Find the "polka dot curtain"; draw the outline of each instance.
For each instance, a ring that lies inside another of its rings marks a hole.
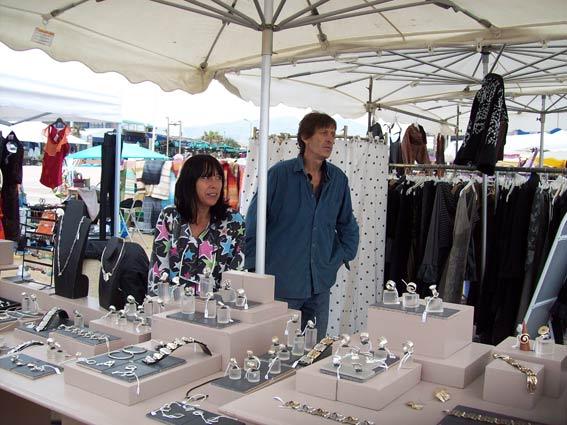
[[[329,324],[328,333],[333,336],[342,333],[352,333],[366,329],[367,308],[382,296],[387,198],[388,150],[386,145],[360,140],[349,140],[337,139],[330,161],[344,171],[349,180],[353,211],[360,228],[360,241],[357,256],[350,264],[351,271],[342,266],[337,276],[337,282],[331,291]],[[244,216],[256,190],[258,166],[258,142],[253,140],[250,144],[247,160],[245,179],[241,196],[241,211]],[[269,167],[282,160],[297,157],[298,151],[296,139],[270,138]]]

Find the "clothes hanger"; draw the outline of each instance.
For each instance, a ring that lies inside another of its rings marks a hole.
[[[59,129],[65,128],[67,125],[59,116],[54,123],[51,124],[56,128]]]

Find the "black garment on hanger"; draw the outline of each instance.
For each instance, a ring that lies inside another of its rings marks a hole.
[[[383,137],[383,131],[381,125],[377,122],[370,126],[370,127],[368,130],[368,131],[373,137],[377,137],[379,138]]]
[[[145,160],[144,165],[142,176],[142,182],[147,185],[155,185],[159,184],[161,177],[161,172],[165,161],[161,160]]]
[[[505,100],[504,81],[500,75],[490,73],[484,77],[481,89],[477,93],[473,102],[466,134],[463,143],[457,153],[454,164],[463,165],[475,165],[479,171],[493,176],[496,162],[502,159],[508,124],[508,115]]]
[[[2,211],[3,215],[2,222],[4,229],[6,239],[12,240],[17,242],[20,238],[19,198],[19,192],[18,185],[22,184],[24,148],[22,142],[20,142],[13,131],[4,138],[0,138],[0,168],[3,178],[3,182],[1,192]],[[16,151],[11,153],[8,148],[9,144],[15,147]]]
[[[74,299],[79,298],[86,297],[88,293],[89,280],[87,276],[82,273],[84,254],[91,222],[87,212],[86,207],[82,201],[78,200],[69,200],[66,206],[64,215],[59,220],[55,227],[54,250],[54,265],[53,269],[55,285],[55,293],[61,296]]]
[[[140,305],[143,302],[147,292],[147,280],[149,265],[149,260],[147,255],[143,248],[138,244],[126,241],[117,237],[113,237],[108,241],[103,255],[101,258],[101,268],[99,280],[99,303],[101,307],[108,309],[110,305],[114,305],[117,309],[122,309],[125,305],[127,296],[132,295]],[[104,280],[103,272],[107,273],[108,280]]]

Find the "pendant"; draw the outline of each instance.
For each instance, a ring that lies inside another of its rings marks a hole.
[[[111,274],[112,273],[104,272],[105,271],[102,272],[103,276],[103,280],[106,282],[108,282],[110,280]]]

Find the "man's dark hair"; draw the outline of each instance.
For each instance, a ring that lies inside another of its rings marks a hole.
[[[223,169],[219,161],[211,155],[195,155],[186,160],[182,168],[175,186],[175,206],[184,221],[188,223],[194,223],[197,218],[197,201],[196,184],[199,177],[209,177],[215,174],[221,175],[222,181],[221,194],[216,204],[210,208],[211,222],[219,223],[227,217],[228,204],[224,201],[224,186],[225,182]]]
[[[332,117],[327,114],[318,112],[313,112],[304,116],[302,120],[300,121],[297,136],[297,140],[301,156],[305,151],[305,143],[302,138],[308,139],[313,136],[314,133],[319,129],[324,129],[332,127],[336,130],[337,126],[336,121]]]

